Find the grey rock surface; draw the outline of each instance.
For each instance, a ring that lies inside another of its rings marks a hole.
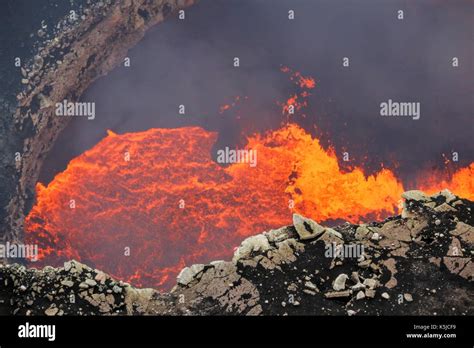
[[[292,315],[436,315],[474,315],[474,309],[474,235],[473,202],[446,194],[428,197],[420,201],[417,196],[409,195],[405,205],[409,218],[395,216],[382,221],[361,225],[343,224],[331,229],[341,235],[337,239],[342,246],[362,244],[364,253],[363,261],[358,255],[328,257],[325,251],[335,239],[327,239],[326,231],[318,238],[302,239],[293,225],[255,235],[243,241],[231,261],[219,261],[185,267],[178,277],[176,286],[167,294],[151,289],[139,289],[115,279],[105,273],[73,260],[65,263],[61,268],[46,267],[41,270],[13,264],[0,267],[0,310],[2,314],[37,315]],[[455,203],[456,210],[436,211],[437,206]],[[374,240],[368,231],[378,230],[381,238]],[[329,231],[329,236],[334,237],[334,232]]]

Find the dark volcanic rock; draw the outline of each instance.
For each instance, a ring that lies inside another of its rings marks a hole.
[[[77,262],[66,262],[63,268],[46,267],[42,270],[30,269],[17,265],[10,265],[0,268],[0,296],[2,313],[37,315],[105,314],[110,315],[145,314],[172,315],[309,315],[474,315],[473,263],[474,239],[473,202],[453,197],[447,190],[430,197],[407,193],[402,215],[364,225],[345,224],[333,229],[325,228],[323,234],[317,234],[311,239],[301,239],[293,225],[266,232],[246,239],[236,251],[231,262],[218,261],[205,265],[195,265],[185,268],[178,277],[177,284],[170,293],[163,294],[151,289],[137,289]]]

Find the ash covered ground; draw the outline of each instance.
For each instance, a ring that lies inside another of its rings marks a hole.
[[[403,194],[405,201],[402,214],[379,222],[357,225],[346,223],[334,228],[325,227],[306,217],[295,215],[292,225],[261,233],[244,240],[236,250],[232,261],[216,261],[184,268],[178,276],[176,286],[167,294],[151,289],[137,289],[104,273],[73,260],[66,262],[62,268],[45,267],[41,270],[29,269],[17,264],[2,266],[0,272],[2,286],[0,293],[2,314],[34,315],[313,315],[473,315],[474,295],[472,283],[474,279],[474,219],[472,213],[474,204],[445,190],[430,197],[419,191],[408,191]],[[348,246],[364,246],[362,255],[347,254]],[[329,246],[336,246],[347,252],[328,255]]]

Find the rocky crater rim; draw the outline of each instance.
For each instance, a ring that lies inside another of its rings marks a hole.
[[[45,40],[39,44],[33,58],[20,69],[23,89],[16,97],[18,105],[14,114],[5,128],[6,147],[0,157],[0,178],[5,183],[0,202],[0,240],[14,242],[22,240],[24,218],[33,204],[35,187],[43,161],[59,135],[69,122],[69,117],[55,117],[55,104],[65,100],[76,102],[88,87],[98,78],[106,74],[123,62],[128,50],[137,44],[143,37],[148,29],[161,22],[170,15],[195,3],[197,0],[121,0],[107,1],[93,2],[82,8],[75,16],[69,15],[60,20],[52,36],[48,38],[47,24],[38,31],[38,37]]]
[[[403,193],[404,202],[401,215],[387,218],[383,221],[360,224],[345,223],[333,228],[325,227],[306,217],[294,213],[292,225],[271,230],[246,238],[235,251],[231,261],[214,261],[207,264],[196,264],[183,268],[177,277],[177,283],[169,293],[162,293],[150,288],[138,289],[77,261],[67,261],[61,268],[45,267],[41,270],[27,268],[17,264],[0,266],[0,281],[4,280],[4,297],[9,298],[13,314],[42,315],[84,314],[126,315],[135,314],[183,315],[217,314],[242,315],[334,314],[341,315],[371,314],[473,315],[474,291],[471,286],[474,279],[474,220],[472,214],[473,202],[458,197],[446,189],[431,196],[416,190]],[[358,251],[356,255],[343,254]],[[349,249],[360,245],[362,249]]]

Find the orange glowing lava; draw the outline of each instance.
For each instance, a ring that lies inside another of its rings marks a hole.
[[[454,172],[450,179],[446,179],[444,173],[432,173],[423,177],[423,183],[419,189],[429,194],[433,194],[437,192],[442,188],[447,188],[460,197],[465,198],[470,200],[474,200],[474,163],[471,163],[468,167],[462,168]]]
[[[56,176],[48,186],[37,184],[37,202],[26,219],[26,237],[28,242],[39,243],[42,252],[40,263],[56,265],[67,259],[74,258],[105,270],[118,277],[134,284],[169,289],[180,269],[185,265],[230,257],[233,249],[246,236],[290,223],[292,212],[298,212],[320,221],[337,218],[355,222],[368,215],[381,217],[395,212],[403,187],[391,171],[386,169],[372,176],[366,177],[362,169],[356,168],[350,172],[341,172],[335,154],[322,148],[320,142],[294,123],[280,129],[248,138],[247,149],[258,150],[258,163],[255,168],[244,163],[234,164],[224,168],[211,159],[211,150],[217,135],[197,127],[173,129],[151,129],[144,132],[119,135],[111,132],[98,144],[70,162],[66,170]],[[447,187],[467,198],[473,198],[472,165],[455,174],[450,182],[440,181],[438,188]]]
[[[299,93],[296,93],[291,96],[283,103],[277,103],[281,106],[283,114],[288,116],[296,112],[301,110],[308,105],[307,98],[312,94],[308,91],[316,87],[316,83],[313,77],[304,76],[299,72],[294,72],[288,67],[282,66],[280,70],[284,73],[289,74],[289,80],[293,82],[300,90]],[[287,121],[289,120],[287,117]]]
[[[218,135],[198,127],[189,127],[174,129],[153,129],[136,133],[116,134],[111,132],[95,146],[70,162],[66,170],[58,174],[47,187],[38,182],[37,189],[37,201],[25,221],[26,243],[38,243],[40,250],[40,265],[60,265],[63,261],[74,258],[138,286],[150,286],[167,291],[174,284],[177,273],[186,265],[230,258],[234,248],[247,236],[291,223],[292,213],[297,212],[321,222],[341,219],[356,223],[364,219],[382,218],[396,213],[401,194],[404,190],[403,185],[391,170],[385,169],[368,176],[362,168],[356,167],[349,171],[340,169],[337,156],[332,149],[324,149],[318,140],[295,123],[288,123],[279,129],[248,137],[246,150],[257,150],[257,164],[254,168],[247,163],[235,163],[225,167],[213,161],[212,150]],[[473,175],[474,163],[450,176],[434,175],[425,177],[421,188],[431,193],[446,188],[465,198],[474,199]],[[315,87],[315,81],[283,67],[282,71],[291,73],[291,79],[302,91],[294,96],[294,103],[311,95],[306,91]],[[221,108],[221,112],[230,109],[238,100]]]

